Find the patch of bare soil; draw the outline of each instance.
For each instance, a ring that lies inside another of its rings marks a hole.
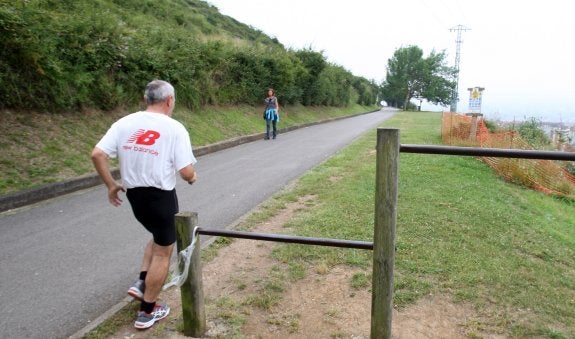
[[[235,309],[245,321],[240,331],[244,338],[370,338],[371,292],[366,288],[356,289],[351,286],[351,277],[361,270],[343,266],[322,270],[307,270],[305,277],[289,285],[283,292],[279,303],[267,309],[240,303],[248,296],[258,292],[257,284],[268,276],[272,268],[282,264],[271,257],[271,252],[276,243],[238,239],[226,247],[221,249],[216,257],[203,267],[203,286],[207,304],[222,298],[238,301],[235,305],[243,305],[240,310]],[[393,338],[466,338],[463,324],[474,315],[470,306],[452,302],[448,296],[430,296],[398,311],[394,309],[392,331]],[[172,307],[171,314],[151,329],[144,331],[135,330],[131,324],[126,325],[109,338],[185,338],[176,329],[176,323],[182,321],[179,289],[171,289],[160,296]],[[293,203],[276,216],[252,230],[256,232],[280,233],[284,230],[283,226],[293,215],[296,210],[302,208],[312,197],[304,197],[300,201]],[[206,338],[231,336],[231,327],[220,319],[216,319],[217,308],[206,309],[208,320]]]

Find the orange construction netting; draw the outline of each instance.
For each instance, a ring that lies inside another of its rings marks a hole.
[[[482,157],[480,158],[497,172],[501,176],[509,181],[549,194],[575,198],[575,176],[568,172],[556,161],[548,160]],[[447,145],[492,148],[533,150],[534,148],[522,139],[517,131],[509,131],[497,133],[491,133],[486,126],[481,116],[476,114],[465,115],[449,112],[444,112],[442,118],[442,142]]]

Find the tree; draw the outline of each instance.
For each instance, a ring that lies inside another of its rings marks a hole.
[[[450,102],[452,90],[455,86],[454,76],[455,70],[445,65],[445,52],[437,53],[433,50],[428,58],[423,58],[423,52],[418,46],[409,46],[400,48],[394,52],[393,57],[388,60],[388,66],[385,83],[382,90],[384,99],[390,105],[407,109],[411,99],[414,98],[425,99],[436,104],[445,104]]]
[[[433,50],[429,57],[424,60],[425,68],[424,75],[425,77],[423,91],[421,97],[432,103],[442,105],[448,105],[452,99],[452,94],[456,84],[456,75],[457,71],[452,67],[447,66],[445,60],[446,55],[444,51],[437,53]]]
[[[420,88],[418,81],[422,79],[423,69],[423,61],[422,57],[423,53],[421,49],[415,46],[411,46],[396,50],[392,58],[388,60],[388,67],[386,77],[385,95],[387,96],[385,99],[394,106],[398,107],[400,106],[406,109],[409,101]]]

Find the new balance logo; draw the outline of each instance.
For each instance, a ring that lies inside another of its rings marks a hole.
[[[160,137],[160,133],[156,131],[150,130],[139,129],[126,141],[129,143],[135,143],[141,145],[151,145],[155,144],[156,140]]]

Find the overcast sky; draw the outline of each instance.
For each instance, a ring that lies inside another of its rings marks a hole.
[[[427,57],[432,50],[446,50],[448,65],[455,65],[457,33],[451,30],[460,24],[470,30],[462,32],[460,64],[458,112],[467,112],[469,103],[467,87],[484,87],[481,110],[488,118],[507,120],[535,117],[539,119],[575,123],[575,67],[574,63],[575,20],[570,1],[548,0],[544,1],[486,0],[480,1],[458,0],[407,0],[395,1],[369,0],[337,1],[305,0],[207,0],[223,13],[278,39],[285,47],[297,49],[309,47],[317,51],[323,51],[328,61],[338,64],[355,74],[379,82],[385,79],[387,61],[398,48],[413,45],[420,47]],[[423,109],[441,110],[441,108],[424,104]]]

